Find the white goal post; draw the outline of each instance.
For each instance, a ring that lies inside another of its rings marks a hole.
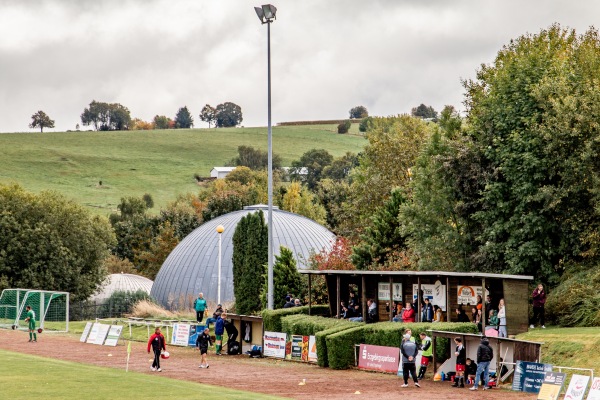
[[[27,314],[26,307],[30,305],[36,316],[36,327],[40,328],[47,331],[62,332],[68,332],[69,324],[69,292],[63,292],[27,289],[4,289],[0,296],[0,327],[16,329],[27,329],[27,324],[24,320]]]

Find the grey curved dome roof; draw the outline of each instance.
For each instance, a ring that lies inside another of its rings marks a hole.
[[[266,220],[268,216],[266,204],[246,207],[242,210],[226,214],[209,221],[198,227],[180,242],[166,259],[156,277],[150,294],[154,299],[165,306],[176,304],[180,299],[195,299],[199,292],[203,292],[204,298],[213,303],[217,303],[218,257],[218,234],[215,227],[221,225],[225,228],[222,235],[221,303],[234,301],[232,264],[233,247],[232,238],[238,223],[242,217],[262,209]],[[310,219],[296,214],[273,208],[273,247],[274,255],[278,255],[280,246],[285,246],[293,252],[299,269],[306,269],[305,263],[309,258],[311,251],[319,253],[324,248],[331,249],[335,236],[332,232]]]
[[[100,288],[95,294],[90,297],[90,300],[98,302],[102,302],[108,299],[113,293],[118,291],[131,292],[135,292],[139,290],[143,290],[149,294],[153,285],[153,281],[145,277],[133,274],[127,274],[122,273],[118,274],[111,274],[105,279]]]

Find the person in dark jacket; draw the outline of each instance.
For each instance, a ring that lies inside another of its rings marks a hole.
[[[540,282],[537,287],[532,293],[533,303],[533,317],[529,328],[535,328],[535,324],[539,321],[541,328],[545,328],[545,312],[544,308],[546,300],[546,294],[543,286]]]
[[[201,357],[201,363],[199,368],[209,368],[209,365],[207,361],[207,353],[209,345],[212,346],[212,343],[209,332],[209,328],[205,328],[203,332],[198,335],[196,342],[196,347],[198,347],[200,351]]]
[[[477,371],[477,365],[474,361],[467,357],[466,361],[465,374],[468,380],[470,380],[474,382]]]
[[[295,307],[295,303],[293,299],[288,296],[287,296],[285,300],[286,300],[285,304],[284,304],[283,308],[290,308]]]
[[[415,363],[416,357],[418,353],[418,348],[415,342],[411,340],[411,336],[410,333],[405,333],[401,346],[401,350],[403,367],[403,373],[404,383],[401,387],[408,387],[408,383],[409,373],[412,377],[416,387],[420,387],[416,371],[416,367]]]
[[[227,316],[227,314],[226,313],[222,313],[219,317],[218,315],[215,325],[215,333],[216,341],[215,339],[216,349],[216,355],[221,355],[222,343],[223,335],[225,331],[225,320]]]
[[[462,307],[460,307],[456,309],[456,310],[458,321],[459,322],[470,322],[470,320],[468,316]]]
[[[477,351],[477,370],[474,382],[474,386],[469,389],[474,391],[478,389],[478,385],[481,378],[481,374],[483,374],[483,378],[484,384],[483,389],[486,390],[490,388],[488,387],[489,381],[489,365],[493,358],[493,349],[490,347],[488,338],[486,336],[482,336],[480,344]]]
[[[461,338],[456,337],[454,341],[456,345],[455,349],[456,363],[456,373],[453,387],[464,387],[464,375],[466,367],[466,349]]]
[[[232,347],[232,346],[237,340],[237,339],[239,332],[232,321],[228,320],[225,320],[225,324],[224,326],[227,333],[227,342],[228,354],[234,354],[229,352]]]
[[[211,318],[207,318],[206,323],[206,327],[210,328],[210,323],[216,323],[217,318],[223,313],[223,309],[221,304],[218,304],[217,307],[214,312],[212,317]]]
[[[429,298],[425,298],[422,307],[421,321],[424,322],[432,322],[434,314],[434,310],[432,305],[429,300]]]
[[[161,328],[157,327],[154,334],[150,336],[147,347],[148,354],[150,351],[151,347],[154,353],[154,358],[152,366],[150,367],[151,371],[155,371],[162,372],[160,365],[160,359],[161,351],[166,351],[165,339],[161,332]]]

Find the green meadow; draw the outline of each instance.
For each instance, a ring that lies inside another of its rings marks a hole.
[[[136,399],[169,398],[194,398],[201,393],[201,398],[206,400],[229,399],[277,399],[277,397],[178,380],[169,379],[161,376],[145,374],[52,359],[0,350],[0,356],[2,363],[0,378],[0,391],[4,399],[103,399],[118,398]]]
[[[238,146],[245,145],[267,151],[267,128],[258,128],[236,128],[136,131],[34,133],[12,133],[0,134],[0,183],[18,183],[29,191],[54,190],[102,215],[107,215],[116,210],[116,206],[124,196],[141,196],[146,193],[152,194],[156,211],[180,194],[199,191],[193,175],[208,177],[212,168],[216,166],[223,166],[237,155]],[[349,151],[355,153],[362,151],[366,142],[365,138],[358,134],[358,125],[354,123],[349,134],[341,135],[336,133],[336,125],[318,125],[273,127],[273,152],[282,158],[284,166],[288,166],[305,152],[314,148],[328,150],[335,158]]]

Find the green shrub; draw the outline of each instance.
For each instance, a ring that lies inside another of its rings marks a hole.
[[[330,335],[362,325],[356,325],[360,323],[352,322],[348,321],[348,323],[344,324],[339,324],[328,329],[326,329],[316,333],[315,335],[317,350],[317,362],[320,367],[329,367],[328,357],[327,338]]]
[[[600,287],[600,268],[594,267],[570,275],[564,276],[560,284],[553,290],[549,292],[546,305],[546,317],[551,321],[560,325],[570,327],[578,326],[582,327],[587,326],[600,326],[600,293],[597,288]]]
[[[337,333],[326,336],[327,358],[329,367],[333,369],[346,369],[355,363],[355,344],[363,343],[364,337],[364,328],[366,325],[361,325],[354,328],[350,328]]]
[[[314,335],[318,332],[340,325],[352,325],[353,323],[346,320],[340,320],[332,318],[327,318],[319,316],[310,316],[303,314],[297,314],[289,316],[283,317],[281,321],[282,327],[282,332],[292,335],[292,334],[309,336]]]
[[[359,125],[359,131],[364,133],[365,132],[370,129],[373,125],[373,117],[367,117],[362,119]]]
[[[286,316],[297,314],[304,314],[308,315],[309,307],[307,306],[300,307],[296,307],[271,310],[262,310],[263,326],[265,331],[278,332],[282,332],[282,326],[281,319]],[[311,315],[319,316],[329,316],[329,305],[313,305],[311,308]]]
[[[337,131],[339,134],[343,134],[348,133],[351,127],[351,121],[349,120],[345,120],[345,121],[337,125]]]
[[[107,317],[120,316],[126,313],[131,313],[135,304],[141,300],[153,301],[150,296],[146,291],[140,289],[140,290],[134,292],[128,291],[116,291],[99,307],[98,314],[103,317]]]

